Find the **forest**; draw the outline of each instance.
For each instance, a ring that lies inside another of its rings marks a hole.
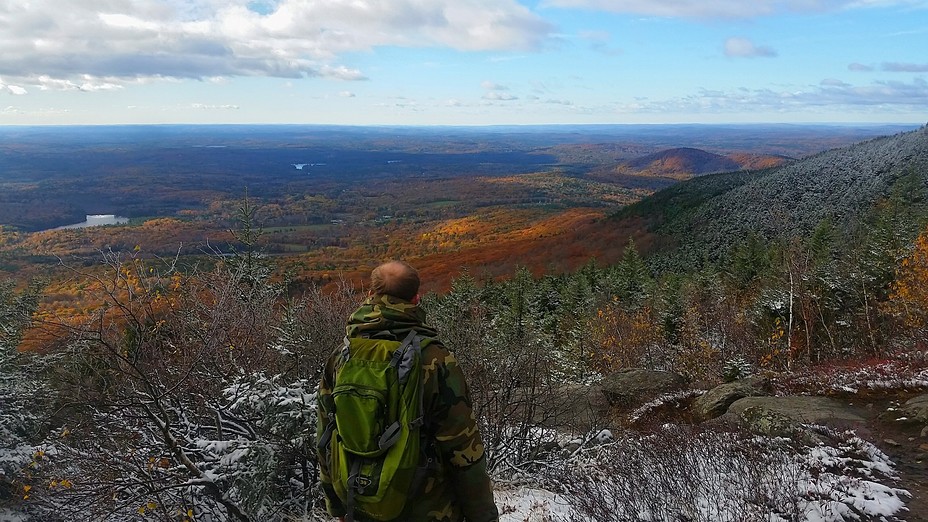
[[[823,150],[765,169],[701,175],[685,181],[631,188],[600,178],[609,162],[588,165],[590,178],[551,170],[426,178],[418,191],[389,177],[332,190],[327,196],[295,193],[280,201],[253,189],[175,215],[136,220],[125,227],[37,232],[7,224],[0,231],[0,262],[9,275],[0,285],[0,514],[43,520],[322,520],[315,452],[315,386],[323,360],[344,335],[344,321],[365,294],[365,274],[380,259],[407,258],[429,282],[422,307],[466,372],[496,483],[557,495],[573,508],[532,520],[629,520],[628,508],[657,520],[777,520],[904,520],[903,508],[881,513],[851,501],[850,472],[815,459],[835,447],[877,469],[866,480],[893,485],[887,457],[856,436],[820,427],[813,437],[764,437],[695,423],[688,412],[696,397],[720,384],[762,376],[777,395],[816,395],[875,401],[928,390],[928,130],[923,128]],[[673,373],[692,391],[661,399],[630,416],[613,408],[604,416],[575,417],[570,427],[552,424],[568,393],[576,393],[621,372],[641,369]],[[692,485],[652,482],[625,466],[658,467]],[[529,516],[500,491],[514,521]],[[604,503],[622,492],[638,500],[610,508]],[[884,498],[903,504],[908,496],[887,485]],[[598,472],[616,478],[604,486],[587,480]],[[763,469],[783,471],[774,483]],[[565,450],[564,438],[578,441],[576,449]],[[708,508],[700,499],[719,498]]]

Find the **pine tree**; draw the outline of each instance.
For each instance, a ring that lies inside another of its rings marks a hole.
[[[3,493],[32,457],[34,440],[42,432],[40,428],[45,418],[42,411],[44,401],[49,395],[48,389],[36,374],[31,355],[18,352],[18,345],[26,328],[30,325],[32,314],[38,306],[39,285],[34,284],[22,292],[17,292],[12,281],[1,281],[0,286],[0,505],[4,499]]]
[[[637,249],[633,239],[629,238],[628,244],[619,263],[614,268],[612,276],[612,285],[615,293],[626,308],[637,308],[648,297],[653,281],[649,270]]]

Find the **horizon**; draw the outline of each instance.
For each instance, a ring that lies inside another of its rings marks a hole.
[[[552,125],[741,125],[745,124],[924,125],[928,119],[928,0],[760,0],[753,2],[682,0],[391,0],[387,1],[235,0],[134,0],[106,7],[88,0],[42,0],[0,8],[0,125],[303,125],[457,127]]]
[[[387,129],[393,128],[402,129],[486,129],[516,127],[521,128],[578,127],[603,128],[610,127],[798,127],[840,127],[857,128],[902,127],[916,129],[928,126],[928,121],[923,123],[895,121],[857,122],[713,122],[709,123],[695,122],[643,123],[509,123],[475,124],[352,124],[326,123],[269,123],[265,122],[177,123],[168,122],[156,123],[141,122],[137,123],[28,123],[16,124],[0,123],[0,129],[15,128],[116,127],[243,127],[247,126],[260,127],[380,128]]]

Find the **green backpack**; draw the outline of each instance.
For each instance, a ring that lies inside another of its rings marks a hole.
[[[429,465],[421,435],[423,423],[423,373],[421,359],[422,345],[431,341],[412,332],[401,342],[381,339],[346,338],[341,354],[342,362],[337,367],[331,399],[322,401],[323,411],[329,421],[318,442],[320,451],[328,462],[333,488],[345,505],[349,522],[357,515],[374,520],[392,520],[400,516],[409,497],[420,484]]]

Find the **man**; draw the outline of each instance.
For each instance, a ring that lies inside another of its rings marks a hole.
[[[437,341],[431,341],[422,350],[423,388],[423,407],[429,424],[423,427],[426,447],[436,457],[437,465],[431,467],[416,491],[412,492],[403,513],[397,520],[412,522],[491,522],[500,519],[494,502],[491,483],[487,475],[483,442],[477,427],[464,377],[453,355]],[[421,336],[434,339],[438,332],[424,324],[425,313],[418,305],[419,275],[413,267],[402,261],[391,261],[376,267],[371,274],[371,291],[369,297],[348,320],[347,337],[385,338],[401,342],[413,329]],[[346,507],[333,488],[325,460],[320,454],[321,479],[329,514],[344,520]],[[341,360],[339,349],[329,357],[319,387],[319,397],[332,393],[337,368]],[[319,416],[319,433],[323,432],[329,419]]]

